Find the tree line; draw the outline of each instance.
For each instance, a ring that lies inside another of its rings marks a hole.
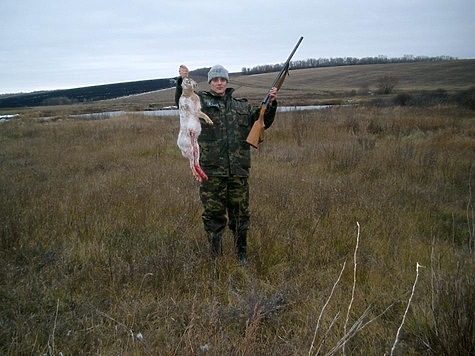
[[[0,108],[6,108],[51,105],[64,105],[77,103],[111,99],[126,96],[139,94],[164,89],[174,87],[174,81],[168,77],[164,79],[157,79],[118,83],[100,85],[77,88],[35,92],[6,95],[0,97]]]
[[[366,57],[362,58],[348,57],[322,58],[291,61],[290,65],[292,69],[299,69],[312,68],[357,65],[378,64],[401,63],[426,62],[435,62],[455,60],[459,58],[448,56],[435,56],[437,57],[421,56],[405,55],[402,57],[396,57],[390,58],[383,55],[375,57]],[[240,74],[246,75],[266,73],[279,71],[282,67],[283,63],[273,64],[259,65],[251,68],[243,67]]]

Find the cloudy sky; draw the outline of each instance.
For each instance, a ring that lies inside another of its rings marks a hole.
[[[183,63],[192,69],[222,64],[232,72],[239,72],[241,68],[284,62],[300,35],[305,37],[293,59],[378,56],[399,57],[404,55],[439,56],[446,55],[461,58],[475,58],[475,1],[471,0],[261,0],[178,0],[0,0],[0,94],[78,87],[91,85],[171,77],[176,76],[179,64]]]

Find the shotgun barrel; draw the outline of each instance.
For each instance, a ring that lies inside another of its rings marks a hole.
[[[252,128],[247,137],[246,142],[255,148],[258,148],[259,143],[263,141],[264,131],[265,130],[264,117],[265,112],[269,104],[270,98],[269,91],[261,103],[261,106],[258,119],[254,123]],[[290,54],[279,73],[276,77],[271,87],[271,88],[276,87],[278,91],[281,87],[289,70],[291,58],[292,58],[303,39],[301,36],[296,45]]]

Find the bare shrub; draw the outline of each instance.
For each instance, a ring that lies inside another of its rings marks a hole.
[[[385,75],[378,78],[377,87],[379,93],[384,94],[391,94],[399,81],[397,78],[391,75]]]
[[[457,94],[456,93],[455,99],[458,104],[469,109],[474,110],[475,110],[475,87],[472,87],[468,89]]]

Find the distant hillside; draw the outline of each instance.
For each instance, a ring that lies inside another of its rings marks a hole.
[[[102,100],[150,92],[173,87],[175,83],[173,78],[167,78],[165,79],[158,79],[119,83],[60,90],[44,91],[9,95],[0,97],[0,108],[10,108],[27,107],[47,105],[64,105]]]
[[[339,66],[335,67],[299,69],[292,69],[279,93],[279,101],[281,105],[300,105],[336,103],[349,99],[366,101],[374,99],[377,94],[377,87],[379,79],[384,76],[391,76],[398,80],[393,94],[407,93],[411,94],[440,89],[453,93],[469,89],[475,85],[475,59],[460,60],[433,62],[399,63]],[[235,97],[244,97],[257,104],[262,100],[273,81],[277,72],[261,74],[247,75],[240,73],[231,73],[229,86],[235,88]],[[174,88],[154,93],[148,93],[138,96],[114,100],[115,108],[141,107],[146,109],[149,105],[158,108],[173,104],[174,98]],[[193,76],[198,82],[198,89],[207,91],[208,85],[205,78]]]
[[[395,93],[408,92],[417,92],[431,90],[442,89],[452,92],[467,89],[475,85],[475,60],[455,60],[453,61],[385,64],[357,65],[334,67],[291,70],[280,92],[279,96],[284,100],[292,102],[298,102],[304,99],[323,99],[332,97],[376,94],[379,80],[385,76],[390,76],[396,79]],[[231,77],[230,84],[236,88],[236,95],[260,100],[276,74],[269,73],[261,75]]]
[[[378,81],[382,76],[390,76],[398,80],[393,94],[421,92],[442,89],[452,94],[475,86],[475,59],[431,62],[397,63],[356,65],[316,68],[292,69],[279,94],[280,105],[298,105],[339,103],[349,99],[365,101],[371,100],[376,93]],[[58,105],[72,105],[79,111],[129,110],[133,108],[137,110],[159,109],[174,104],[174,78],[159,79],[103,85],[73,89],[40,92],[7,96],[0,96],[0,108],[12,108],[49,106],[49,110]],[[265,95],[277,73],[270,73],[247,75],[240,73],[231,73],[229,86],[235,88],[235,96],[248,98],[253,103],[259,103]],[[200,90],[207,90],[206,68],[190,72],[190,76],[197,80]]]

